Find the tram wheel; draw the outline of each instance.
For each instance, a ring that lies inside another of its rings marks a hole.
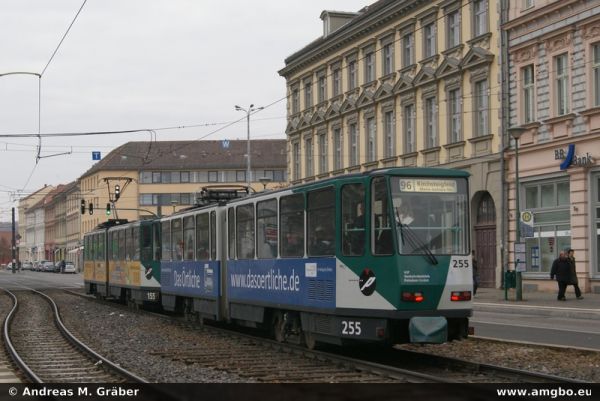
[[[284,342],[285,340],[284,325],[284,320],[283,315],[280,311],[276,312],[273,318],[272,328],[273,332],[273,338],[278,342]]]
[[[309,350],[314,350],[317,346],[317,342],[313,333],[311,332],[304,331],[303,334],[303,339],[304,343]]]

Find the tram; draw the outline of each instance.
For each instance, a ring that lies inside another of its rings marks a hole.
[[[217,320],[270,330],[275,339],[314,347],[319,343],[345,344],[360,342],[398,343],[409,342],[442,342],[467,337],[468,319],[472,313],[472,262],[469,250],[469,208],[468,173],[456,170],[425,168],[390,168],[341,176],[275,191],[267,191],[241,198],[224,200],[178,213],[160,220],[161,253],[160,262],[161,301],[164,309],[184,312],[190,318]]]

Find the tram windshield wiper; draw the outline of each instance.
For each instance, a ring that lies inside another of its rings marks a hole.
[[[421,249],[424,253],[424,256],[431,264],[436,265],[439,263],[437,259],[430,249],[426,243],[422,241],[413,229],[408,225],[402,223],[398,219],[397,224],[399,231],[400,236],[403,246],[407,243],[412,249],[411,254],[417,253],[415,252]]]

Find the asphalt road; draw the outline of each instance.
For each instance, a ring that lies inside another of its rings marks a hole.
[[[499,312],[481,311],[476,310],[469,324],[475,328],[475,336],[514,341],[563,346],[577,348],[593,349],[600,351],[600,319],[594,319],[585,313],[580,317],[575,316],[567,317],[559,315],[550,316],[544,315],[536,315],[532,313],[510,313],[504,310]]]

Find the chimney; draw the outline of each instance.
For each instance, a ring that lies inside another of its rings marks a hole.
[[[350,21],[360,13],[333,11],[325,10],[321,13],[320,17],[323,21],[323,36],[324,38],[328,36]]]

